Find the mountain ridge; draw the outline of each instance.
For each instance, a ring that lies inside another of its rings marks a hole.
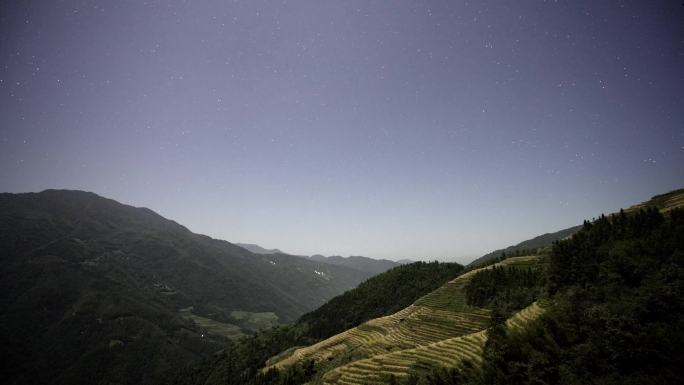
[[[501,257],[502,253],[509,255],[517,252],[530,251],[551,246],[555,242],[567,238],[581,229],[583,225],[578,225],[553,232],[540,235],[505,248],[495,250],[480,257],[470,262],[465,266],[478,266]],[[679,207],[684,204],[684,189],[676,189],[669,192],[652,196],[649,200],[622,209],[626,212],[633,212],[644,208],[653,207],[663,211],[668,211],[675,207]]]
[[[485,264],[502,256],[502,254],[509,255],[519,252],[531,251],[550,246],[556,241],[563,239],[575,233],[581,229],[581,225],[578,225],[550,233],[546,233],[518,243],[514,245],[501,249],[496,250],[486,254],[468,263],[467,266],[476,266]]]
[[[255,254],[286,254],[290,255],[292,254],[286,253],[276,248],[272,249],[268,249],[264,248],[257,244],[245,243],[233,243],[236,245],[246,249],[251,252]]]
[[[399,265],[401,263],[385,259],[377,259],[360,256],[351,256],[347,257],[337,256],[329,256],[327,257],[319,254],[315,254],[307,258],[310,260],[332,264],[340,266],[344,266],[375,274],[379,274]]]
[[[274,313],[281,322],[292,320],[370,277],[370,273],[282,254],[266,255],[254,254],[229,242],[193,233],[185,227],[146,208],[136,208],[90,192],[51,189],[36,193],[0,193],[0,287],[1,291],[0,338],[15,361],[3,368],[6,379],[11,382],[90,383],[99,377],[118,382],[152,383],[165,368],[194,360],[220,349],[230,343],[225,339],[272,322]],[[141,370],[145,361],[151,370]],[[30,371],[26,363],[35,365]]]
[[[296,256],[313,261],[351,268],[365,272],[375,274],[379,274],[402,264],[413,262],[409,260],[394,261],[386,259],[378,259],[361,256],[352,256],[344,257],[336,255],[332,256],[326,256],[319,254],[314,254],[310,256],[296,255]],[[256,244],[238,243],[234,243],[238,246],[242,247],[255,254],[282,254],[293,255],[284,252],[276,248],[272,249],[267,249]]]

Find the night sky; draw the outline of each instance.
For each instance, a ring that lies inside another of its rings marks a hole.
[[[136,206],[146,206],[198,232],[235,242],[250,242],[295,253],[468,261],[489,251],[648,199],[652,195],[684,186],[684,8],[680,0],[598,1],[498,1],[225,1],[42,1],[7,0],[0,2],[0,191],[21,192],[60,188],[88,190]]]

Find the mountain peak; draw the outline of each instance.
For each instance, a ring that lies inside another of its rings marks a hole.
[[[234,243],[234,244],[243,248],[253,253],[258,254],[288,254],[276,248],[272,249],[267,249],[260,246],[256,244],[244,243]]]

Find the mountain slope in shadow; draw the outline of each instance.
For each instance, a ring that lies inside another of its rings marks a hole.
[[[188,229],[145,208],[135,208],[82,191],[48,190],[40,193],[0,194],[0,305],[0,338],[9,358],[3,365],[3,377],[10,383],[95,383],[103,380],[122,383],[151,383],[168,368],[214,352],[229,343],[223,336],[214,335],[191,321],[179,310],[192,308],[196,316],[228,324],[234,314],[272,312],[282,321],[290,321],[368,278],[370,273],[282,254],[257,255],[231,243],[192,233]]]

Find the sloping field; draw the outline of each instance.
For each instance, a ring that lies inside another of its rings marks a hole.
[[[665,194],[654,196],[651,200],[632,206],[625,210],[625,212],[630,212],[649,207],[653,207],[657,208],[662,212],[666,212],[676,208],[680,208],[684,207],[684,189],[679,189]]]
[[[331,361],[342,356],[346,357],[348,361],[366,358],[394,351],[413,348],[461,335],[469,334],[482,329],[486,326],[489,319],[489,311],[482,309],[473,308],[470,312],[454,312],[435,309],[429,307],[413,305],[393,315],[372,320],[311,346],[296,350],[292,355],[274,365],[280,368],[292,365],[299,361],[311,359],[318,361]]]
[[[462,274],[443,286],[419,299],[415,303],[415,305],[452,311],[461,312],[469,312],[474,309],[465,305],[465,295],[464,286],[473,276],[479,272],[498,266],[525,267],[539,265],[545,263],[543,259],[539,256],[522,256],[520,257],[512,257],[500,262],[481,268],[472,270]]]
[[[675,208],[679,208],[684,207],[684,193],[674,196],[666,201],[664,210],[667,211],[671,210]]]
[[[436,365],[457,366],[466,358],[477,363],[486,337],[484,331],[489,322],[490,310],[466,306],[464,287],[472,275],[490,266],[463,274],[431,293],[421,298],[414,304],[392,315],[371,320],[363,324],[308,347],[295,350],[291,355],[275,363],[273,367],[284,368],[305,360],[313,360],[317,362],[329,362],[331,367],[338,366],[323,377],[325,384],[366,384],[385,383],[389,374],[398,377],[407,376],[410,366],[427,367]],[[510,258],[496,265],[502,266],[528,266],[540,263],[540,256]],[[508,322],[517,322],[516,326],[535,315],[540,308],[535,304],[520,312]]]
[[[468,335],[442,340],[434,343],[419,347],[376,356],[367,359],[359,360],[337,368],[327,373],[323,378],[323,383],[327,385],[339,384],[350,385],[357,385],[364,384],[373,385],[387,384],[388,377],[393,376],[398,379],[407,377],[411,368],[415,370],[435,368],[439,366],[446,367],[461,367],[466,360],[476,365],[480,363],[483,349],[486,341],[486,331],[482,330]],[[530,321],[542,314],[543,310],[536,302],[507,319],[507,326],[513,329],[522,328],[525,323]]]
[[[463,336],[451,338],[415,348],[379,355],[369,358],[352,362],[329,371],[323,378],[323,383],[327,385],[338,384],[387,384],[388,377],[393,376],[399,379],[407,376],[411,368],[423,368],[428,369],[432,367],[442,366],[453,367],[460,366],[465,359],[469,360],[474,363],[479,363],[486,338],[485,330]]]
[[[193,321],[202,331],[202,333],[208,333],[228,338],[232,340],[236,340],[245,336],[242,330],[239,326],[228,323],[224,323],[211,319],[192,314],[193,306],[179,310],[180,315]]]

